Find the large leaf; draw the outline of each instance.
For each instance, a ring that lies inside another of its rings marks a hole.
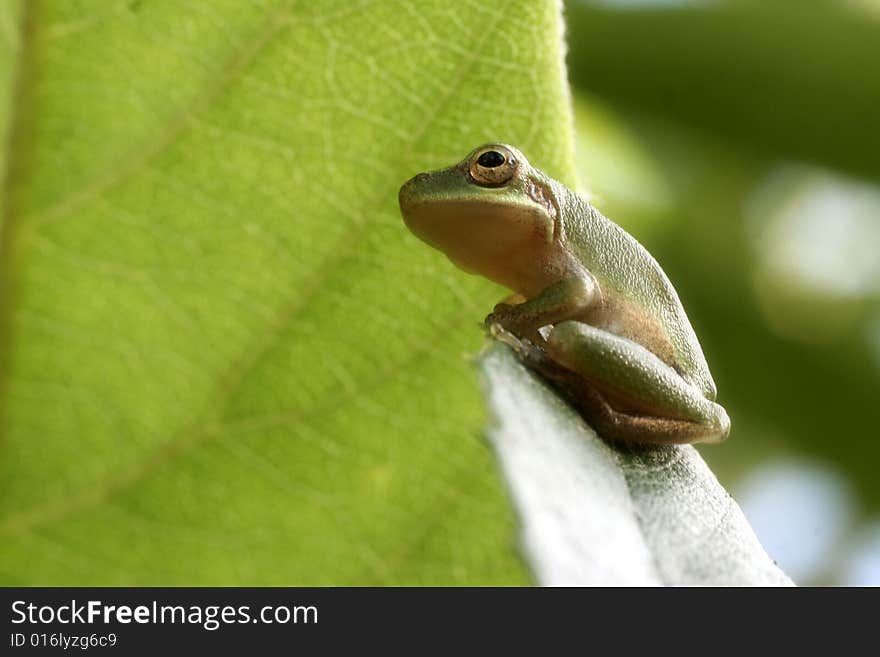
[[[791,585],[791,580],[769,559],[735,501],[725,492],[693,446],[639,447],[609,446],[541,381],[517,362],[509,349],[496,344],[481,360],[495,422],[490,435],[519,513],[524,551],[539,582],[548,585]]]
[[[21,6],[18,2],[11,2],[0,9],[0,144],[8,143],[11,130],[11,115],[12,99],[15,92],[16,76],[16,55],[19,49],[19,26]],[[6,153],[4,148],[0,148],[0,176],[6,171]],[[0,177],[0,182],[5,178]]]
[[[398,215],[395,191],[417,170],[449,164],[486,139],[518,143],[539,168],[572,181],[571,123],[561,54],[557,3],[551,0],[394,3],[312,3],[224,0],[208,3],[35,1],[0,4],[0,122],[15,126],[3,202],[3,362],[0,481],[0,581],[5,584],[241,584],[516,583],[527,578],[512,546],[512,515],[480,433],[485,419],[476,377],[463,354],[476,352],[482,338],[475,324],[499,294],[493,285],[462,275],[406,233]]]

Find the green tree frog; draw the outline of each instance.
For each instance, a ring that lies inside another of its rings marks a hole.
[[[729,435],[730,421],[724,408],[715,402],[716,388],[700,345],[673,286],[655,259],[634,238],[561,183],[532,167],[520,151],[505,144],[487,144],[472,151],[462,162],[448,168],[416,175],[400,188],[399,201],[405,224],[417,237],[446,254],[451,261],[467,272],[480,274],[517,293],[497,306],[485,321],[491,335],[513,347],[519,358],[559,388],[592,426],[606,439],[642,443],[720,442]]]

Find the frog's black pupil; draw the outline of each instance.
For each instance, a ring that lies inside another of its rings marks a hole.
[[[494,150],[483,152],[478,158],[477,163],[481,166],[487,168],[494,168],[502,165],[505,161],[504,155]]]

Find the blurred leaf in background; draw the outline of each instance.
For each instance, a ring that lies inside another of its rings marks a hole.
[[[868,129],[876,126],[880,94],[877,75],[880,58],[880,13],[874,0],[847,1],[823,0],[732,0],[680,1],[612,0],[601,1],[569,0],[566,14],[569,31],[569,68],[573,84],[625,105],[677,120],[770,158],[780,156],[820,162],[859,175],[880,178],[880,161],[875,155],[880,147],[880,132]]]
[[[702,452],[723,482],[734,489],[768,550],[798,582],[880,583],[876,534],[880,504],[878,409],[880,405],[880,122],[880,2],[567,2],[570,77],[575,85],[580,179],[591,181],[597,206],[640,238],[669,272],[692,319],[734,423],[731,441]],[[631,190],[652,189],[653,203]],[[822,546],[807,555],[808,545]]]
[[[481,279],[462,275],[407,234],[398,215],[396,189],[413,173],[457,161],[478,143],[498,139],[520,144],[537,166],[570,183],[573,178],[572,133],[557,2],[298,3],[282,1],[189,3],[48,1],[0,4],[0,133],[12,132],[3,202],[3,362],[0,473],[0,579],[3,584],[103,585],[196,584],[503,584],[529,581],[513,545],[512,515],[482,435],[486,414],[469,358],[483,341],[477,323],[501,292]]]

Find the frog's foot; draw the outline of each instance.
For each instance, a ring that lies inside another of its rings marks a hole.
[[[491,322],[492,314],[486,320],[487,333],[494,339],[510,347],[521,361],[528,366],[538,369],[546,362],[550,360],[543,350],[528,339],[524,339],[519,337],[497,322]]]
[[[526,339],[520,338],[513,334],[497,323],[487,324],[487,331],[492,338],[508,346],[513,350],[519,361],[545,378],[558,387],[565,388],[569,379],[576,376],[551,358],[543,348],[546,336],[550,334],[552,327],[545,327],[539,330],[541,342],[537,345]]]
[[[521,304],[527,301],[527,298],[521,294],[517,293],[513,293],[504,299],[501,303],[508,306],[516,306]]]
[[[552,377],[568,394],[576,406],[604,437],[614,440],[645,443],[719,442],[728,436],[730,421],[723,407],[704,397],[698,389],[683,379],[675,370],[639,344],[589,325],[575,321],[567,321],[555,326],[550,333],[544,348],[546,356],[566,370],[566,375]]]
[[[488,327],[497,326],[501,327],[505,332],[515,337],[519,336],[531,343],[539,343],[543,341],[532,320],[528,315],[524,315],[518,308],[518,304],[511,304],[503,302],[496,305],[491,313],[484,319],[484,324]]]
[[[583,379],[573,377],[564,382],[554,381],[560,389],[590,425],[606,440],[628,443],[663,445],[702,442],[719,442],[726,437],[727,429],[712,431],[699,422],[637,414],[619,411],[612,407],[605,396]]]

